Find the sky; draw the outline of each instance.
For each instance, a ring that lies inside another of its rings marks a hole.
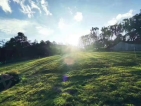
[[[77,45],[79,37],[86,34],[89,34],[90,32],[91,27],[98,27],[100,28],[104,26],[112,25],[120,21],[125,18],[129,18],[133,16],[135,14],[140,12],[140,10],[141,0],[0,0],[0,40],[5,39],[6,41],[10,39],[12,37],[16,36],[18,32],[22,32],[27,36],[29,40],[34,41],[35,39],[38,41],[42,40],[47,41],[47,40],[54,41],[58,43]]]

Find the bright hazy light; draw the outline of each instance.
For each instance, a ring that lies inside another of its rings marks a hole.
[[[79,22],[83,20],[83,16],[81,12],[77,12],[75,16],[74,15],[74,20],[75,20]]]
[[[70,44],[74,46],[78,46],[79,38],[78,37],[72,36],[73,37],[68,37],[66,41],[67,44]]]

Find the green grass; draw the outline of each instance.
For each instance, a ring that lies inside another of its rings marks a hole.
[[[132,52],[121,52],[123,53],[115,52],[75,52],[77,53],[72,53],[62,56],[58,55],[50,57],[13,64],[8,65],[0,67],[0,74],[5,72],[18,71],[22,81],[15,86],[7,90],[0,93],[0,106],[141,106],[141,53],[137,53],[135,59],[135,54]],[[69,76],[69,81],[65,82],[62,81],[64,75]]]

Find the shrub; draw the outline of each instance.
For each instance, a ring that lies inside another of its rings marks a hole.
[[[14,71],[10,72],[8,72],[1,74],[0,75],[0,91],[6,90],[7,89],[11,87],[20,82],[20,78],[18,72]]]

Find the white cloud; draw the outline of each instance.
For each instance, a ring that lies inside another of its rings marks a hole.
[[[0,7],[1,7],[3,11],[7,13],[7,12],[12,13],[12,12],[9,2],[11,1],[9,0],[0,0]]]
[[[68,8],[69,12],[72,16],[73,13],[71,8],[69,6]]]
[[[74,15],[74,20],[75,20],[79,22],[83,20],[83,16],[81,12],[77,12],[75,16]]]
[[[37,4],[37,3],[31,0],[27,0],[29,1],[29,4],[25,5],[25,0],[12,0],[17,3],[21,6],[21,12],[28,15],[29,18],[33,17],[36,12],[32,10],[35,9],[39,10],[40,14],[41,13],[41,9],[40,8]]]
[[[38,9],[41,14],[41,9],[34,3],[36,2],[31,1],[31,8],[34,9]]]
[[[0,32],[2,32],[8,34],[14,34],[20,31],[23,32],[25,32],[25,27],[30,23],[27,21],[22,21],[14,19],[8,20],[4,20],[0,19]]]
[[[20,0],[13,0],[14,2],[19,3],[20,3]]]
[[[12,13],[12,10],[9,3],[12,2],[14,2],[20,5],[21,9],[20,9],[22,13],[27,14],[27,15],[29,18],[33,17],[36,12],[34,11],[33,10],[33,9],[37,9],[41,14],[43,10],[46,14],[47,15],[52,15],[52,14],[48,9],[48,2],[45,0],[35,0],[37,1],[29,0],[0,0],[0,7],[4,10],[2,11]],[[28,1],[28,4],[25,4],[25,1]]]
[[[46,14],[47,15],[52,15],[52,14],[48,9],[48,2],[45,0],[41,0],[41,4],[42,8]]]
[[[7,36],[10,35],[15,35],[18,33],[16,32],[21,32],[25,33],[28,37],[28,38],[32,38],[33,39],[37,38],[41,40],[42,39],[44,39],[48,36],[52,34],[53,34],[54,31],[51,29],[38,23],[34,22],[27,21],[14,19],[4,20],[6,19],[0,19],[0,33],[3,33],[7,35]],[[8,37],[3,37],[6,38]]]
[[[24,12],[22,13],[27,14],[29,18],[33,17],[33,14],[36,12],[32,11],[32,10],[30,6],[29,5],[25,5],[24,2],[25,1],[21,2],[20,1],[21,9],[22,7],[21,12]]]
[[[63,29],[67,28],[67,24],[65,22],[63,18],[62,18],[59,20],[58,27],[60,30],[65,30]]]
[[[36,28],[39,34],[45,36],[47,36],[53,34],[54,32],[52,29],[48,28],[45,26],[37,26]]]
[[[109,21],[108,20],[108,25],[113,25],[119,22],[123,19],[132,17],[133,15],[133,10],[130,10],[130,11],[124,14],[119,14],[114,18]]]

